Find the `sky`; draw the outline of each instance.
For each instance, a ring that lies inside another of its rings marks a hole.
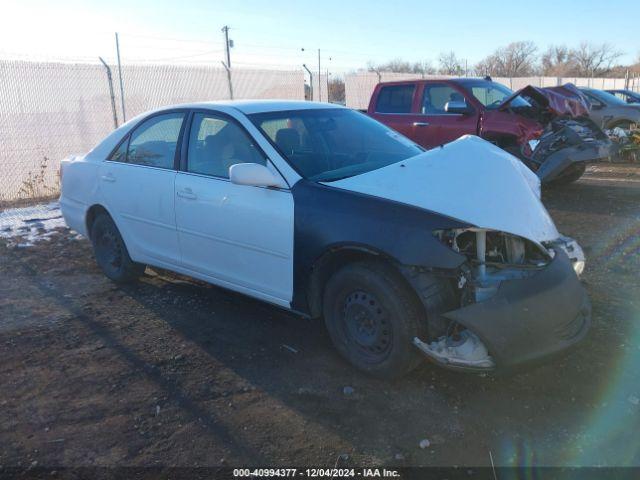
[[[623,52],[620,63],[634,62],[640,54],[640,0],[596,1],[537,0],[533,2],[485,0],[453,2],[449,1],[413,0],[400,1],[324,0],[320,2],[268,0],[153,0],[0,0],[0,57],[36,59],[97,61],[99,55],[111,62],[116,58],[114,32],[119,32],[122,61],[209,64],[224,61],[223,25],[228,25],[234,46],[231,50],[231,66],[299,67],[303,62],[315,70],[318,64],[317,49],[321,49],[322,69],[338,73],[366,67],[369,62],[379,64],[395,58],[411,61],[430,61],[436,67],[439,53],[453,51],[471,66],[499,47],[518,40],[532,40],[543,52],[549,44],[577,45],[581,42],[610,43]]]

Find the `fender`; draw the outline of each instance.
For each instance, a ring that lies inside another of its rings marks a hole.
[[[313,267],[328,252],[343,249],[360,252],[364,255],[382,255],[400,264],[447,269],[457,269],[467,259],[439,242],[431,233],[438,229],[467,228],[472,225],[437,213],[391,200],[308,181],[303,179],[296,183],[292,189],[295,207],[294,218],[294,286],[292,308],[303,313],[311,313],[308,295],[311,285]]]

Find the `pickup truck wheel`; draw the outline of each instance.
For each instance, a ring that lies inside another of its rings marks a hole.
[[[372,375],[387,378],[398,377],[407,373],[420,363],[421,357],[412,342],[424,320],[424,314],[416,299],[404,284],[398,274],[391,267],[379,262],[360,262],[345,266],[331,277],[324,290],[323,309],[326,326],[334,344],[339,352],[356,367]]]
[[[123,240],[115,224],[109,215],[102,213],[97,216],[92,225],[90,234],[96,260],[99,266],[107,277],[116,282],[123,283],[134,281],[144,273],[145,266],[132,261],[129,255]]]
[[[581,162],[572,164],[563,174],[549,182],[552,185],[566,185],[574,182],[578,180],[583,175],[586,170],[586,162]]]

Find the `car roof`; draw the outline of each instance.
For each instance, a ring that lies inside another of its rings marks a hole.
[[[479,81],[491,82],[491,80],[487,80],[481,77],[436,77],[421,79],[423,78],[412,79],[398,80],[392,81],[380,82],[380,85],[392,85],[415,84],[438,83],[453,83],[460,84],[471,83],[475,83]]]
[[[611,92],[616,92],[635,95],[640,95],[640,93],[638,92],[634,92],[633,90],[625,89],[608,89],[604,91]]]
[[[335,108],[338,109],[346,107],[335,104],[320,102],[301,101],[291,100],[277,100],[228,100],[188,103],[169,106],[162,109],[179,108],[206,109],[216,109],[216,107],[231,107],[245,114],[272,112],[294,110],[305,110]]]

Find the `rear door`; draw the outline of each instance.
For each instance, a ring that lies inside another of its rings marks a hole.
[[[425,148],[432,148],[452,141],[466,134],[477,134],[478,114],[476,110],[469,114],[448,113],[445,108],[448,102],[453,101],[464,102],[471,105],[462,91],[455,88],[449,84],[443,83],[425,83],[419,93],[420,99],[418,110],[418,114],[414,123],[417,142]]]
[[[155,115],[145,120],[130,133],[112,155],[100,166],[100,194],[106,207],[113,217],[116,224],[124,239],[130,255],[134,260],[160,266],[170,266],[179,262],[179,252],[175,220],[174,203],[174,185],[181,133],[186,111],[174,111]]]
[[[293,282],[293,197],[288,189],[258,187],[232,184],[229,179],[229,166],[239,163],[257,163],[266,165],[279,175],[254,140],[238,121],[228,115],[208,112],[194,112],[185,135],[184,164],[175,181],[176,221],[181,252],[182,266],[192,274],[205,280],[267,301],[288,307],[292,298]]]
[[[416,141],[415,122],[419,120],[414,113],[414,105],[416,98],[417,85],[413,83],[393,85],[395,84],[381,86],[377,92],[375,110],[371,116],[387,126]]]

